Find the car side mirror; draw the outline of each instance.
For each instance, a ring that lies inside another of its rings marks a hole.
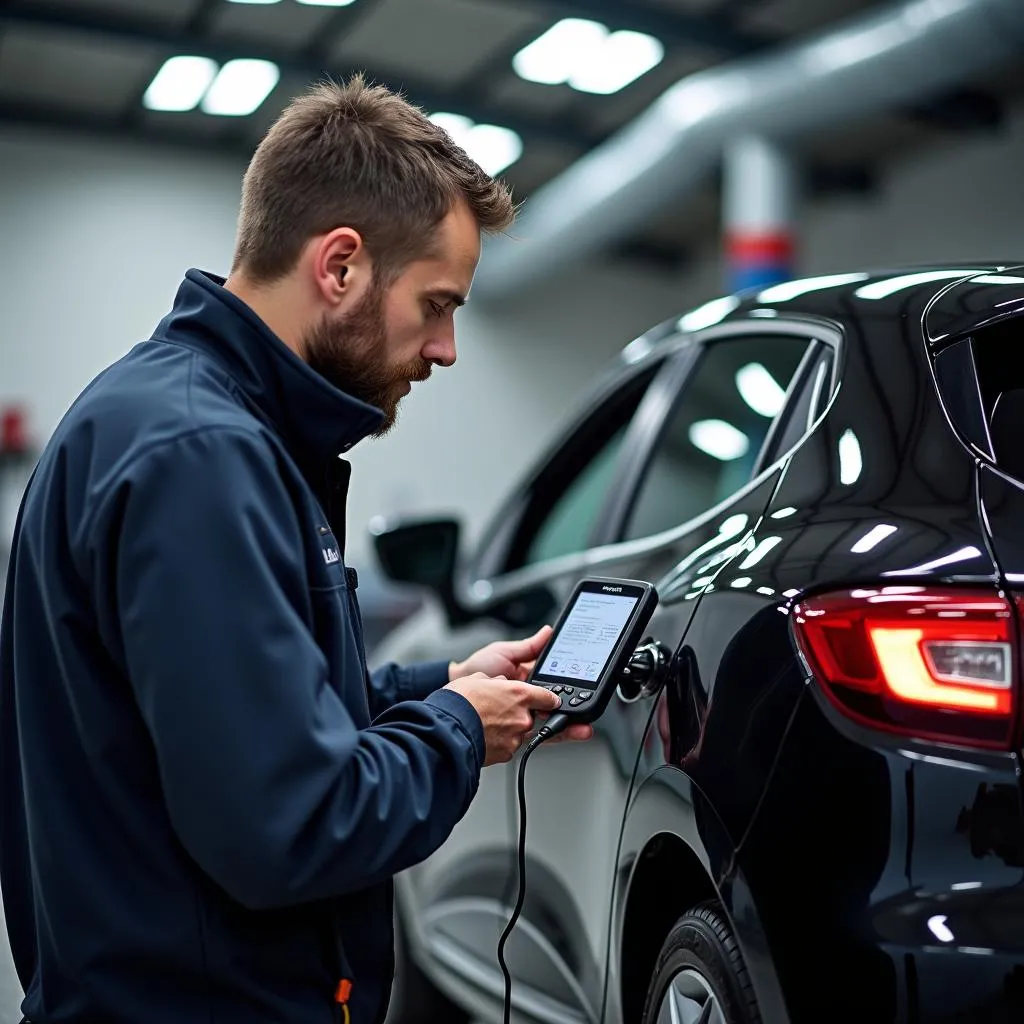
[[[427,588],[441,599],[451,624],[467,621],[468,617],[455,598],[454,589],[455,570],[458,556],[461,528],[458,520],[437,518],[393,523],[380,519],[374,520],[370,525],[375,551],[383,573],[391,581]]]

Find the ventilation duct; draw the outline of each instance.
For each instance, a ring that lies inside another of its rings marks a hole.
[[[783,142],[919,99],[1005,63],[1024,49],[1024,0],[911,0],[870,16],[861,16],[808,40],[782,47],[762,56],[730,62],[689,76],[667,90],[649,109],[539,190],[527,202],[511,236],[490,239],[474,285],[475,298],[500,299],[551,276],[600,247],[625,236],[670,201],[677,201],[713,171],[729,141],[751,133]]]

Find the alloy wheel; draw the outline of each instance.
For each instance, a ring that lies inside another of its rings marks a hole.
[[[723,1009],[711,985],[694,969],[684,969],[673,976],[662,998],[656,1019],[656,1024],[728,1024]]]

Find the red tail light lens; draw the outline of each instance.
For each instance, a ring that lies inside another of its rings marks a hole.
[[[1016,632],[1010,601],[992,592],[912,587],[880,587],[825,595],[801,601],[794,610],[793,622],[799,646],[826,694],[846,713],[876,727],[919,736],[975,745],[1005,747],[1010,744],[1016,705],[1018,667]]]

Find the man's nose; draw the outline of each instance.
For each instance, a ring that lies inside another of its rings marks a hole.
[[[453,329],[446,333],[434,335],[426,344],[422,352],[423,357],[433,364],[448,368],[455,363],[457,356]]]

